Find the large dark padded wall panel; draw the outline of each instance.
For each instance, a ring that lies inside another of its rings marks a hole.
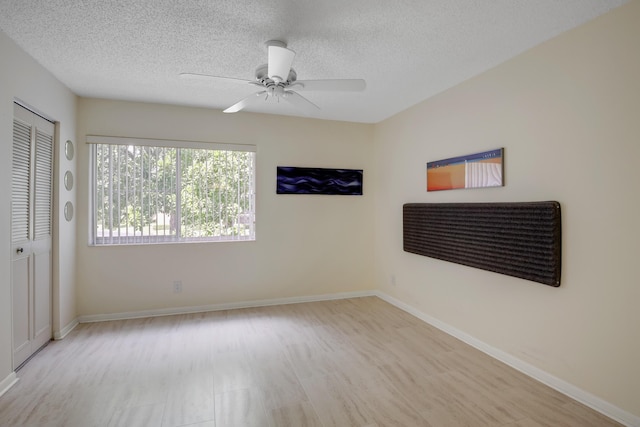
[[[556,287],[560,285],[561,263],[561,210],[558,201],[541,202],[495,203],[411,203],[403,205],[403,238],[405,251],[537,282]]]

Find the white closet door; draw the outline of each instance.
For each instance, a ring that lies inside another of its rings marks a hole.
[[[32,347],[35,351],[51,339],[52,331],[52,227],[53,153],[54,125],[48,121],[36,127],[35,134],[34,193],[33,225],[34,233],[32,244],[32,252],[34,268],[33,282],[34,286],[34,333]],[[49,125],[43,129],[44,125]]]
[[[52,219],[51,215],[53,158],[54,124],[15,104],[14,111],[12,190],[12,297],[14,348],[14,369],[20,365],[51,338],[51,306],[52,260],[51,241]]]

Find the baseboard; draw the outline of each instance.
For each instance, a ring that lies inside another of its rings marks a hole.
[[[256,300],[217,304],[199,306],[181,307],[130,312],[124,312],[107,314],[89,315],[80,316],[78,319],[79,323],[87,323],[104,321],[119,320],[184,314],[247,308],[301,303],[345,299],[372,296],[377,294],[373,291],[359,291],[355,292],[350,292],[296,297]]]
[[[597,411],[608,417],[629,427],[640,427],[640,417],[634,415],[605,401],[600,398],[577,387],[538,368],[463,332],[437,319],[426,314],[407,304],[380,291],[375,291],[374,294],[383,300],[395,306],[425,322],[451,335],[540,382]]]
[[[78,318],[74,319],[61,330],[57,332],[54,332],[53,336],[54,340],[61,340],[65,338],[79,323],[79,322]]]
[[[6,393],[11,387],[17,383],[19,379],[18,379],[16,374],[15,372],[11,372],[6,378],[1,381],[0,382],[0,397]]]

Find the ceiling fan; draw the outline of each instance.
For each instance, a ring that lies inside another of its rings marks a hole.
[[[207,79],[223,79],[258,86],[261,90],[241,100],[223,111],[227,113],[236,113],[257,102],[271,98],[282,99],[301,109],[304,113],[309,114],[320,109],[319,107],[298,93],[298,91],[363,91],[366,87],[366,81],[361,79],[298,80],[295,70],[291,67],[295,56],[295,52],[287,48],[283,41],[271,40],[265,43],[268,50],[268,63],[258,67],[255,72],[255,80],[248,80],[191,73],[181,73],[180,77],[184,78]]]

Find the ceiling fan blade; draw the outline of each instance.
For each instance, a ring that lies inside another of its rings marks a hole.
[[[295,52],[285,47],[270,45],[268,48],[268,77],[277,83],[287,81],[288,76],[295,56]]]
[[[244,84],[249,83],[253,83],[253,81],[242,79],[209,75],[193,73],[180,73],[179,76],[182,79],[189,80],[193,80],[210,81],[214,79],[222,80]]]
[[[224,110],[222,111],[225,113],[234,113],[242,110],[248,106],[260,100],[261,95],[266,95],[267,91],[260,91],[249,96],[241,100],[240,101]]]
[[[285,91],[283,98],[307,114],[311,114],[321,109],[319,107],[304,97],[293,91]]]
[[[290,87],[297,86],[296,89],[300,90],[315,91],[364,91],[366,87],[366,81],[362,79],[330,79],[326,80],[299,80],[294,82]]]

